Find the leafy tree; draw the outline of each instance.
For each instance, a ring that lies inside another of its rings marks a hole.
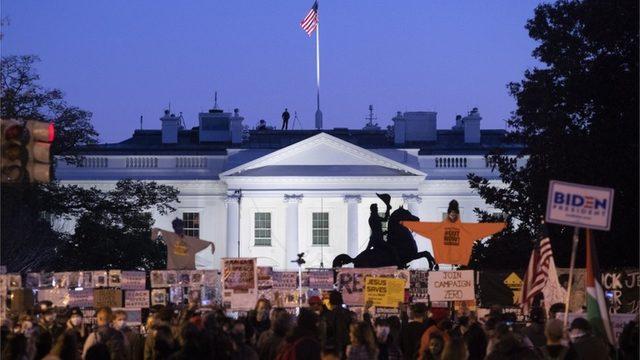
[[[117,265],[122,268],[151,268],[161,266],[166,259],[161,247],[149,239],[152,219],[148,211],[154,208],[161,214],[175,210],[169,205],[177,200],[177,189],[152,183],[126,180],[119,182],[114,190],[108,192],[65,185],[55,182],[48,184],[4,184],[0,188],[1,203],[0,262],[11,271],[66,270],[70,269],[108,267]],[[54,121],[56,128],[56,138],[52,146],[53,154],[72,164],[82,160],[77,150],[80,146],[96,144],[98,135],[91,123],[91,113],[65,103],[61,90],[45,88],[38,83],[39,77],[32,66],[39,60],[36,56],[9,56],[1,59],[0,82],[2,86],[0,101],[0,117]],[[51,224],[77,219],[76,233],[72,235],[65,233]],[[96,256],[96,250],[101,252],[101,256]]]
[[[160,214],[166,214],[175,210],[171,204],[177,201],[178,190],[172,187],[155,183],[129,180],[120,180],[113,190],[104,192],[95,188],[85,189],[76,188],[81,204],[74,234],[68,237],[56,250],[57,257],[60,261],[56,267],[71,270],[94,269],[154,269],[166,267],[166,245],[151,238],[150,228],[154,222],[149,211],[154,209]],[[74,259],[71,264],[68,259]]]
[[[517,100],[517,109],[507,123],[510,129],[509,138],[524,145],[524,149],[515,159],[496,153],[490,155],[507,187],[494,186],[485,179],[474,174],[468,176],[470,184],[490,205],[503,211],[511,224],[508,230],[485,244],[476,244],[474,262],[477,267],[504,267],[505,262],[517,261],[520,267],[525,267],[532,241],[536,237],[538,220],[545,213],[548,183],[551,179],[615,188],[612,228],[610,232],[595,232],[600,260],[604,266],[637,266],[638,260],[638,44],[638,1],[561,0],[551,4],[543,4],[536,7],[534,17],[526,23],[530,37],[539,42],[532,55],[545,65],[525,72],[523,81],[509,84],[510,94]],[[568,266],[572,229],[551,225],[550,232],[555,259],[560,266]],[[527,157],[526,165],[520,167],[517,161]],[[578,256],[578,265],[585,257]]]

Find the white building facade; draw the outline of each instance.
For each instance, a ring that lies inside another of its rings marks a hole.
[[[176,212],[165,216],[154,214],[155,227],[170,229],[172,218],[179,217],[185,221],[185,232],[216,244],[215,255],[206,250],[197,255],[197,267],[202,268],[219,268],[222,257],[257,257],[259,265],[283,269],[297,267],[292,261],[299,252],[305,252],[306,267],[330,267],[335,256],[344,253],[354,257],[366,247],[369,237],[368,219],[372,202],[377,204],[382,212],[385,208],[375,193],[391,194],[392,211],[402,205],[424,221],[441,221],[451,199],[459,201],[462,221],[477,222],[473,209],[478,208],[493,212],[469,186],[466,175],[472,172],[500,183],[499,177],[483,156],[496,147],[514,155],[520,148],[505,141],[505,130],[480,130],[481,117],[476,109],[457,121],[452,130],[437,130],[435,112],[406,112],[393,118],[394,126],[392,131],[369,127],[359,130],[338,128],[331,130],[243,130],[243,119],[237,110],[233,114],[214,109],[199,115],[199,126],[189,130],[183,129],[180,118],[167,113],[161,118],[162,130],[137,130],[131,138],[120,143],[89,146],[82,149],[83,159],[79,166],[59,162],[56,174],[61,183],[112,189],[118,180],[128,178],[154,181],[177,188],[180,193]],[[419,250],[432,250],[429,240],[415,234]],[[411,268],[427,268],[427,262],[423,259],[411,263]]]

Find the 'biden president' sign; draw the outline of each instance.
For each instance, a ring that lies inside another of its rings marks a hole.
[[[550,181],[547,205],[546,218],[546,222],[601,230],[610,230],[614,190],[609,188],[605,188],[568,183],[553,180]]]

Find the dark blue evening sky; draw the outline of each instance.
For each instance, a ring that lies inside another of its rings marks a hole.
[[[228,111],[237,107],[251,128],[262,118],[279,125],[282,109],[297,111],[304,128],[312,128],[315,108],[315,38],[308,38],[298,24],[312,4],[312,0],[281,1],[195,1],[121,1],[70,1],[2,0],[2,16],[10,18],[10,26],[3,28],[2,55],[37,54],[42,60],[38,67],[44,86],[62,88],[69,103],[93,112],[93,121],[102,141],[115,142],[127,138],[139,124],[139,116],[144,115],[144,128],[160,128],[159,117],[170,102],[174,113],[183,112],[188,127],[197,126],[197,113],[213,106],[213,91],[218,90],[220,107]],[[380,125],[386,126],[397,111],[433,110],[438,112],[438,128],[450,128],[456,114],[464,114],[474,106],[480,107],[484,128],[505,128],[504,121],[515,108],[515,101],[507,94],[506,83],[521,80],[524,70],[537,64],[530,54],[535,45],[523,27],[539,1],[519,0],[484,1],[386,0],[324,0],[320,2],[321,80],[321,97],[325,128],[341,127],[362,128],[368,105],[373,104]]]

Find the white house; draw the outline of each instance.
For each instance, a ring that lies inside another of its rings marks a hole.
[[[451,198],[459,201],[463,221],[476,222],[473,209],[477,207],[492,211],[469,187],[466,176],[470,171],[500,182],[483,156],[492,149],[501,148],[508,154],[515,154],[521,146],[507,143],[504,130],[480,130],[480,114],[475,108],[465,117],[459,117],[451,130],[437,130],[436,112],[406,112],[393,117],[393,130],[383,130],[373,125],[360,129],[335,128],[331,130],[244,130],[240,112],[227,113],[214,109],[199,115],[199,126],[186,131],[180,118],[166,112],[161,119],[161,130],[136,130],[131,138],[119,143],[88,146],[82,149],[83,161],[79,166],[60,162],[56,176],[64,183],[110,189],[119,179],[128,178],[154,181],[176,187],[180,192],[177,212],[166,216],[154,215],[156,226],[171,230],[171,220],[177,216],[184,219],[187,233],[215,243],[215,256],[206,250],[197,255],[199,268],[218,268],[221,257],[258,257],[258,264],[282,269],[295,267],[292,261],[298,252],[304,252],[308,267],[330,266],[334,257],[342,253],[354,256],[365,248],[369,235],[368,219],[370,203],[376,202],[384,209],[375,193],[389,193],[392,197],[393,210],[402,205],[424,221],[441,221]],[[419,250],[431,250],[429,240],[415,235]],[[427,267],[426,260],[415,260],[411,267]]]

